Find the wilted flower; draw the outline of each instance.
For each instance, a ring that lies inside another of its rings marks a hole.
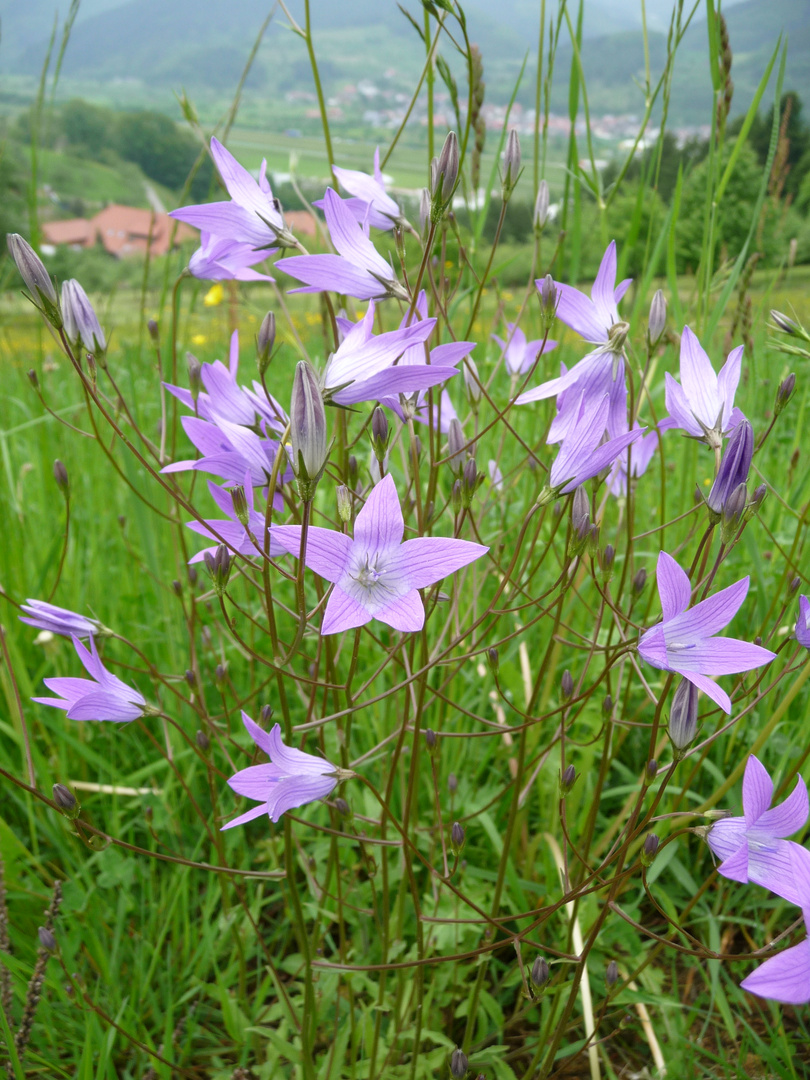
[[[35,702],[65,710],[69,719],[80,721],[131,721],[139,718],[150,711],[142,695],[108,672],[99,658],[93,636],[89,637],[89,651],[74,634],[72,641],[81,662],[92,679],[65,677],[47,678],[43,680],[47,688],[62,696],[58,698],[32,698]]]

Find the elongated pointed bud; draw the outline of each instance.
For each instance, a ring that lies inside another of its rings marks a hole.
[[[655,833],[649,833],[646,838],[640,854],[640,859],[642,866],[647,867],[651,866],[657,853],[659,845],[659,838]]]
[[[455,1048],[451,1055],[450,1062],[450,1074],[454,1080],[463,1080],[467,1073],[469,1068],[468,1058],[461,1048]]]
[[[609,989],[615,985],[619,978],[619,973],[618,966],[615,960],[611,960],[607,967],[605,975],[605,981]]]
[[[343,522],[347,523],[351,520],[352,512],[351,497],[348,488],[344,485],[339,485],[336,492],[338,515]]]
[[[234,513],[243,528],[247,529],[249,522],[249,511],[244,486],[238,485],[230,489]]]
[[[68,787],[61,783],[53,784],[52,792],[54,801],[64,816],[71,820],[75,820],[79,815],[81,811],[81,807],[73,794]]]
[[[65,334],[74,350],[82,349],[95,355],[97,360],[103,365],[103,359],[107,348],[106,339],[95,312],[81,284],[73,278],[63,282],[61,293],[62,312]]]
[[[270,311],[264,316],[258,332],[256,343],[258,368],[261,377],[265,373],[269,364],[276,334],[276,322],[274,313]]]
[[[420,234],[424,240],[427,238],[431,212],[431,202],[430,191],[426,188],[422,188],[420,196],[419,216],[420,228]]]
[[[774,413],[778,416],[783,410],[790,400],[795,390],[796,382],[796,378],[795,373],[790,373],[780,384],[777,391],[774,409]]]
[[[451,503],[455,517],[462,513],[463,505],[463,485],[461,480],[455,480],[451,490]]]
[[[503,163],[502,196],[504,201],[508,200],[514,190],[520,174],[521,158],[521,151],[519,139],[517,133],[514,129],[510,129],[507,138],[506,148],[504,152]]]
[[[723,507],[721,526],[721,534],[723,543],[728,544],[732,542],[743,520],[746,508],[748,495],[746,483],[740,483],[732,492],[727,499]]]
[[[317,376],[311,365],[305,361],[299,361],[296,366],[290,411],[290,436],[292,448],[292,464],[301,497],[305,501],[311,501],[328,458],[327,429],[325,407]]]
[[[463,506],[467,509],[471,508],[475,493],[483,477],[479,476],[475,460],[471,458],[466,463],[463,470],[462,479],[462,500]]]
[[[458,140],[455,132],[451,131],[447,136],[439,157],[431,163],[431,218],[434,223],[440,220],[442,215],[449,205],[458,182],[460,156]]]
[[[156,320],[150,319],[147,323],[147,329],[151,340],[154,345],[158,345],[160,342],[160,333],[159,326]]]
[[[217,595],[221,597],[224,593],[230,575],[231,561],[228,549],[225,545],[220,544],[213,555],[207,551],[204,556],[204,561]]]
[[[670,713],[668,728],[669,739],[674,748],[676,757],[680,758],[696,738],[697,730],[698,706],[698,691],[694,684],[684,677],[674,692]]]
[[[549,965],[543,957],[537,956],[533,964],[531,970],[531,979],[535,987],[539,990],[544,989],[550,978],[550,972]]]
[[[497,679],[499,672],[499,653],[498,649],[494,647],[490,647],[487,651],[487,658],[489,666],[496,679]]]
[[[658,343],[663,335],[666,326],[667,306],[663,292],[659,288],[656,292],[651,303],[648,327],[648,340],[651,348],[655,347]]]
[[[55,459],[53,467],[53,473],[55,482],[63,495],[67,496],[69,489],[69,480],[67,471],[65,466],[61,460]]]
[[[425,741],[428,751],[434,755],[438,748],[438,738],[436,732],[432,729],[429,728],[424,731]]]
[[[615,550],[612,544],[607,544],[601,553],[600,562],[600,566],[605,583],[607,583],[612,579],[615,560]]]
[[[199,360],[191,353],[187,351],[186,356],[190,393],[196,409],[197,401],[202,388],[202,378],[201,376],[202,366]]]
[[[541,321],[544,331],[548,332],[551,328],[556,317],[556,312],[559,302],[560,294],[551,275],[547,274],[544,278],[536,282],[540,298],[540,309]]]
[[[797,335],[799,332],[799,327],[796,322],[777,310],[772,309],[770,315],[776,329],[779,331],[789,335]]]
[[[58,946],[55,938],[52,932],[46,927],[40,926],[38,929],[38,937],[41,947],[49,952],[55,952]]]
[[[29,243],[20,234],[7,234],[8,249],[27,288],[34,303],[56,329],[60,329],[63,323],[55,286],[46,268]]]
[[[451,847],[454,855],[458,856],[463,848],[465,843],[466,837],[464,827],[457,821],[453,823],[451,830]]]
[[[560,777],[560,798],[565,798],[571,791],[576,783],[577,777],[576,771],[573,765],[568,765],[562,773]]]
[[[647,763],[645,773],[646,771],[646,781],[649,785],[656,778],[658,771],[658,763],[656,759],[650,759]]]
[[[384,411],[378,405],[374,410],[371,423],[371,438],[372,448],[375,456],[381,464],[384,460],[387,452],[390,439],[390,431],[388,422]]]
[[[564,702],[570,700],[574,692],[574,683],[570,671],[566,669],[563,673],[561,680],[561,695]]]
[[[647,578],[647,573],[646,569],[642,567],[636,574],[633,579],[632,586],[634,594],[637,596],[641,595],[645,587]]]
[[[449,459],[448,463],[453,472],[459,475],[463,467],[464,460],[463,453],[463,449],[465,445],[465,441],[460,421],[454,417],[450,422],[448,430],[448,453]]]
[[[533,221],[535,232],[539,233],[545,225],[548,217],[550,202],[549,188],[546,180],[542,179],[539,184],[534,208]]]
[[[754,449],[754,436],[751,424],[744,418],[736,426],[728,439],[717,474],[706,501],[713,519],[717,521],[730,494],[740,485],[747,482]]]
[[[463,362],[463,373],[465,388],[470,405],[474,413],[477,413],[478,407],[482,397],[482,388],[478,371],[477,366],[471,357],[466,357]]]

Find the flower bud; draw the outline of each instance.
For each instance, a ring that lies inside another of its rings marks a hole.
[[[430,191],[426,188],[422,188],[420,196],[419,216],[420,228],[420,234],[425,240],[427,237],[427,233],[430,220],[431,208],[431,204]]]
[[[474,496],[478,486],[483,477],[479,477],[475,460],[471,458],[466,463],[463,470],[462,479],[462,501],[463,505],[467,510],[471,507]]]
[[[380,463],[384,461],[390,439],[390,433],[388,421],[382,408],[376,406],[372,415],[371,428],[371,438],[372,448],[375,456]]]
[[[647,762],[646,769],[646,781],[649,785],[656,777],[658,772],[658,763],[656,759],[651,759]]]
[[[750,503],[748,507],[748,515],[752,516],[758,512],[767,495],[768,491],[767,485],[763,483],[757,486],[754,492]]]
[[[352,816],[352,811],[347,801],[341,797],[335,798],[335,808],[342,817],[349,818]]]
[[[792,598],[797,592],[801,585],[801,578],[795,575],[789,583],[788,588],[788,596]]]
[[[454,1080],[463,1080],[469,1068],[468,1058],[460,1048],[455,1048],[451,1055],[450,1062],[450,1073]]]
[[[648,867],[652,865],[658,850],[659,844],[659,837],[655,834],[650,832],[645,839],[640,855],[640,860],[643,867]]]
[[[268,703],[262,706],[260,713],[260,718],[262,726],[265,727],[269,726],[274,714],[274,710]]]
[[[550,201],[548,184],[546,180],[542,179],[539,184],[534,208],[533,221],[535,232],[539,233],[547,223]]]
[[[69,490],[69,481],[67,471],[65,466],[61,460],[55,459],[53,467],[53,475],[57,486],[66,497]]]
[[[724,504],[722,514],[722,527],[721,531],[723,544],[728,544],[732,542],[742,521],[746,509],[748,493],[746,483],[741,483],[731,493]]]
[[[102,360],[106,349],[106,339],[95,312],[81,284],[73,278],[63,282],[61,293],[62,312],[65,335],[75,351],[82,349],[92,353]]]
[[[677,758],[682,757],[684,751],[694,742],[697,732],[698,702],[698,690],[692,682],[686,679],[682,678],[673,696],[670,712],[668,731],[670,741],[675,749]]]
[[[521,158],[521,151],[519,139],[517,133],[514,129],[510,129],[507,138],[506,148],[504,152],[503,162],[502,196],[504,201],[508,200],[514,190],[520,174]]]
[[[609,989],[613,987],[619,979],[619,973],[618,966],[615,960],[612,960],[607,966],[605,976],[605,981],[608,988]]]
[[[615,558],[615,550],[612,544],[607,544],[601,554],[600,564],[603,576],[606,583],[610,581],[612,577]]]
[[[790,373],[780,384],[777,391],[774,409],[774,413],[778,416],[783,410],[788,403],[795,390],[796,380],[795,373]]]
[[[270,311],[264,316],[256,338],[257,362],[260,376],[264,375],[269,364],[272,350],[274,345],[276,333],[276,324],[274,312]]]
[[[574,690],[574,683],[570,671],[566,669],[563,674],[561,680],[561,694],[563,701],[568,701],[573,696]]]
[[[28,242],[18,234],[7,234],[8,249],[27,288],[34,303],[57,330],[63,325],[56,291],[53,282],[44,265]]]
[[[537,956],[533,964],[531,970],[531,980],[537,989],[543,989],[550,979],[550,971],[548,963],[541,956]]]
[[[573,765],[568,765],[562,773],[560,777],[560,798],[565,798],[571,791],[577,780],[577,775]]]
[[[206,752],[210,747],[210,740],[204,731],[198,730],[195,736],[195,740],[198,747],[201,751]]]
[[[156,320],[150,319],[147,323],[147,328],[150,338],[155,345],[159,344],[160,337],[159,326]]]
[[[348,523],[351,519],[352,511],[351,497],[348,488],[344,485],[338,485],[336,493],[338,514],[340,518],[344,523]]]
[[[75,820],[79,815],[81,811],[80,805],[73,794],[68,787],[60,783],[53,785],[52,793],[54,801],[64,816],[71,820]]]
[[[451,492],[451,503],[455,517],[457,516],[462,512],[463,506],[463,499],[462,495],[463,487],[461,480],[455,480]]]
[[[463,362],[463,374],[466,392],[471,407],[474,413],[476,413],[482,396],[482,388],[478,372],[477,366],[471,357],[467,356]]]
[[[190,392],[196,410],[198,397],[202,389],[202,378],[201,376],[202,366],[199,360],[191,353],[187,351],[186,356]]]
[[[196,685],[196,677],[195,672],[191,669],[186,669],[183,677],[189,687],[193,689]]]
[[[719,469],[706,501],[714,521],[718,519],[729,496],[739,485],[747,482],[754,449],[754,436],[751,424],[744,418],[739,422],[730,435],[724,451]]]
[[[350,486],[354,489],[358,478],[358,463],[355,455],[351,454],[348,459],[347,465],[348,477]]]
[[[57,942],[52,932],[46,927],[39,926],[38,929],[38,938],[42,948],[50,952],[55,952],[57,949]]]
[[[451,848],[455,856],[459,855],[464,846],[466,837],[464,827],[457,821],[453,823],[451,830]]]
[[[449,459],[448,463],[453,472],[460,475],[463,465],[463,449],[465,445],[465,440],[460,422],[455,416],[450,422],[448,429],[448,455]]]
[[[770,314],[771,318],[777,330],[790,335],[797,335],[800,330],[796,322],[777,310],[771,309]]]
[[[307,361],[299,361],[296,366],[290,411],[290,436],[292,448],[292,467],[296,477],[300,496],[306,502],[311,501],[328,457],[326,414],[321,391],[315,371]]]
[[[457,184],[459,171],[460,157],[458,140],[455,132],[451,131],[447,136],[438,159],[434,159],[431,169],[431,217],[434,222],[438,221],[444,211],[450,203]]]
[[[499,653],[498,649],[494,647],[490,647],[486,653],[489,666],[494,676],[497,678],[499,673]]]
[[[543,279],[535,282],[539,290],[541,322],[544,330],[549,331],[556,317],[556,311],[559,303],[560,295],[551,274],[547,274]]]
[[[245,490],[243,485],[238,485],[230,489],[230,493],[234,512],[241,525],[247,530],[249,522],[249,509],[246,497]]]
[[[656,292],[651,303],[648,327],[648,341],[651,348],[655,347],[660,340],[666,327],[667,304],[663,292],[659,288]]]
[[[642,567],[635,575],[633,579],[632,586],[634,594],[638,597],[643,591],[646,583],[647,575],[646,569]]]
[[[209,551],[205,551],[204,560],[205,564],[211,578],[214,589],[219,597],[223,595],[229,579],[231,567],[231,561],[228,548],[222,544],[217,547],[213,556]]]
[[[605,696],[602,705],[602,713],[606,719],[610,719],[613,713],[614,705],[612,696],[609,694]]]
[[[438,738],[436,733],[433,729],[427,728],[424,732],[426,746],[429,752],[434,753],[438,746]]]
[[[216,665],[214,672],[214,681],[218,691],[223,692],[225,688],[227,680],[227,665],[221,663]]]
[[[39,382],[37,374],[34,369],[30,369],[27,373],[27,376],[31,384],[35,391],[39,392]]]

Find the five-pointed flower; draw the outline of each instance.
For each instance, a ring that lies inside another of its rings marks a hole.
[[[263,161],[258,182],[225,148],[217,139],[212,137],[210,146],[212,156],[231,200],[183,207],[173,211],[169,215],[216,237],[247,244],[264,251],[277,245],[281,236],[292,240],[266,177],[266,161]]]
[[[718,820],[709,829],[706,840],[713,853],[722,861],[717,871],[730,880],[761,885],[794,904],[802,904],[801,892],[793,877],[791,849],[799,846],[783,839],[804,827],[810,809],[806,785],[800,775],[792,793],[778,806],[771,808],[773,784],[767,771],[755,756],[751,755],[747,762],[742,785],[743,817],[729,817]],[[810,861],[810,854],[800,847],[799,858]],[[810,894],[804,898],[810,906]]]
[[[392,268],[376,250],[373,244],[342,199],[333,189],[328,188],[322,203],[332,243],[339,254],[304,255],[287,258],[277,266],[306,285],[291,292],[332,291],[362,299],[380,299],[392,296],[405,300],[409,299],[407,292],[396,279]]]
[[[797,845],[791,845],[790,856],[792,875],[799,895],[806,928],[809,936],[799,943],[768,959],[742,981],[741,988],[762,997],[788,1004],[805,1004],[810,1002],[810,861],[805,850]]]
[[[393,478],[388,473],[372,490],[356,519],[353,540],[342,533],[318,527],[309,527],[305,557],[306,565],[334,585],[323,616],[321,634],[331,634],[362,626],[375,618],[403,632],[419,631],[424,624],[425,612],[418,590],[433,584],[485,554],[489,549],[485,546],[463,540],[435,537],[420,537],[403,542],[404,522]],[[274,526],[274,539],[297,557],[300,550],[301,526]]]
[[[529,371],[539,354],[552,351],[557,345],[556,341],[542,339],[527,341],[525,333],[516,323],[506,323],[507,337],[505,341],[493,334],[491,338],[501,346],[506,367],[510,375],[524,374]]]
[[[91,635],[89,651],[77,637],[73,636],[72,641],[81,662],[92,679],[65,677],[47,678],[43,680],[48,688],[61,696],[57,698],[32,698],[33,701],[65,710],[69,719],[81,721],[132,721],[151,711],[142,695],[106,670],[98,655],[94,639]]]
[[[657,583],[662,606],[663,620],[640,636],[638,650],[643,659],[654,667],[683,675],[705,693],[727,713],[731,712],[731,699],[710,677],[744,672],[770,662],[776,654],[755,644],[732,638],[715,636],[735,617],[748,592],[749,578],[745,578],[690,608],[691,584],[688,576],[671,556],[662,551],[657,562]]]
[[[270,763],[250,766],[238,772],[227,781],[229,785],[236,793],[261,803],[223,826],[223,831],[243,824],[265,814],[275,823],[286,811],[327,796],[341,780],[350,778],[353,773],[337,768],[326,760],[286,746],[281,740],[280,727],[277,723],[267,734],[242,711],[242,719],[248,733],[259,748],[271,758]]]
[[[806,596],[800,594],[799,601],[799,617],[796,624],[795,631],[796,638],[799,644],[810,650],[810,599]]]
[[[672,418],[688,434],[705,441],[712,447],[722,446],[722,437],[744,417],[734,405],[734,398],[740,377],[743,345],[731,350],[719,374],[715,373],[708,356],[689,327],[685,325],[681,339],[680,362],[680,384],[666,372],[666,405]]]
[[[388,230],[405,221],[400,207],[387,193],[379,162],[379,146],[374,155],[373,176],[359,171],[333,166],[333,172],[341,187],[353,197],[344,200],[345,205],[358,222],[383,230]],[[323,209],[325,200],[318,200],[312,204]]]
[[[41,630],[68,637],[82,638],[109,632],[104,630],[100,622],[50,603],[34,599],[27,599],[26,603],[20,606],[25,615],[19,617],[20,621]]]

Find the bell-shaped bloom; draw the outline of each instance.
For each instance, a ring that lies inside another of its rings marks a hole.
[[[799,601],[799,616],[796,624],[795,631],[796,638],[800,645],[810,650],[810,599],[806,596],[800,594]]]
[[[285,812],[329,795],[340,781],[354,775],[336,767],[322,758],[285,746],[281,738],[280,726],[276,723],[268,734],[264,731],[242,711],[242,720],[253,742],[271,758],[269,763],[251,766],[239,771],[227,781],[229,785],[236,793],[260,803],[222,827],[223,831],[245,823],[265,814],[276,823]]]
[[[469,541],[437,537],[420,537],[403,542],[404,521],[393,477],[388,473],[372,490],[356,519],[353,539],[342,533],[318,527],[309,527],[304,563],[334,586],[325,609],[321,629],[322,634],[331,634],[362,626],[375,618],[403,632],[419,631],[424,624],[425,612],[418,590],[432,585],[485,554],[489,548]],[[274,538],[292,554],[299,556],[302,527],[289,525],[274,527]]]
[[[201,235],[201,247],[194,252],[189,261],[189,270],[192,275],[200,279],[217,281],[228,280],[273,282],[272,277],[252,269],[255,264],[266,259],[269,251],[262,249],[257,249],[251,244],[220,237],[204,231]]]
[[[625,380],[621,352],[628,326],[620,320],[617,306],[632,281],[628,279],[615,286],[617,267],[616,245],[612,240],[605,252],[589,298],[577,289],[562,282],[553,282],[558,298],[556,316],[587,341],[599,346],[561,376],[523,393],[516,400],[516,405],[557,396],[569,387],[578,386],[577,393],[585,391],[586,396],[601,396],[601,382],[609,370],[612,381]],[[600,388],[589,389],[589,384],[593,379],[600,383]],[[538,280],[536,284],[540,290],[544,281]]]
[[[378,400],[402,393],[412,393],[444,382],[457,373],[450,364],[425,364],[424,359],[424,345],[435,327],[436,319],[425,319],[403,328],[378,335],[373,334],[375,306],[372,300],[364,317],[345,330],[344,337],[336,352],[329,357],[323,377],[324,396],[330,401],[340,405],[348,405],[371,400]],[[422,363],[403,362],[403,358],[412,346],[420,346]]]
[[[643,435],[643,429],[635,429],[603,442],[610,404],[609,395],[605,394],[601,399],[586,401],[585,394],[581,392],[575,422],[561,443],[557,456],[551,468],[548,489],[558,494],[570,493],[603,470],[608,469],[625,449]]]
[[[266,177],[266,160],[262,164],[258,182],[225,148],[217,139],[212,137],[210,146],[212,156],[231,200],[188,206],[172,211],[170,215],[218,238],[250,245],[267,253],[267,249],[276,246],[280,234],[288,234],[284,220]]]
[[[68,637],[84,638],[93,635],[99,635],[103,630],[101,623],[95,620],[49,603],[34,599],[28,599],[20,608],[26,614],[19,617],[21,622],[41,630]]]
[[[404,221],[401,209],[386,191],[384,179],[379,164],[379,146],[374,153],[373,175],[354,170],[333,166],[333,172],[343,190],[348,192],[353,197],[342,200],[357,222],[383,230],[389,230]],[[326,200],[318,200],[312,204],[322,209]]]
[[[202,522],[195,520],[187,522],[188,528],[203,537],[212,541],[214,546],[206,548],[198,552],[188,560],[190,564],[204,561],[206,554],[215,555],[218,545],[224,542],[231,551],[249,557],[256,556],[265,549],[263,538],[265,527],[265,515],[255,509],[253,486],[248,472],[245,477],[244,491],[248,512],[248,527],[253,540],[236,514],[230,490],[208,480],[208,488],[219,509],[226,515],[226,519],[207,519]],[[275,541],[271,527],[268,554],[272,558],[284,553],[285,549]],[[283,501],[277,494],[273,507],[283,509]]]
[[[331,239],[338,254],[305,255],[286,258],[278,266],[293,277],[304,282],[305,286],[291,292],[309,292],[330,291],[355,297],[362,300],[386,298],[392,296],[405,300],[409,299],[407,292],[396,279],[393,269],[376,250],[373,244],[342,199],[333,189],[328,188],[322,203]]]
[[[768,959],[742,981],[741,986],[746,991],[768,999],[787,1004],[798,1005],[810,1002],[810,936],[796,945],[788,948]],[[798,892],[808,935],[810,935],[810,861],[805,850],[794,843],[790,849],[792,876]]]
[[[726,692],[713,681],[711,677],[745,672],[770,662],[776,657],[774,653],[758,645],[737,639],[716,636],[733,619],[746,597],[750,578],[745,578],[690,608],[691,584],[689,577],[669,554],[660,552],[657,565],[657,582],[664,620],[640,635],[638,650],[643,659],[653,667],[681,674],[705,693],[727,713],[731,713],[731,701]]]
[[[89,637],[90,649],[86,648],[77,637],[73,636],[72,641],[81,662],[91,678],[55,677],[42,680],[48,688],[60,696],[56,698],[32,698],[35,702],[65,710],[69,719],[80,721],[132,721],[151,711],[140,693],[127,685],[106,670],[99,657],[93,636]]]
[[[505,341],[493,334],[491,338],[501,346],[506,367],[510,375],[524,374],[529,371],[540,353],[548,353],[558,346],[556,341],[542,339],[527,341],[525,333],[516,323],[506,323],[507,337]]]
[[[806,784],[800,776],[792,793],[779,805],[772,808],[773,784],[767,771],[755,756],[751,755],[747,762],[742,785],[743,817],[729,817],[718,820],[709,829],[706,840],[714,855],[721,860],[718,872],[728,879],[744,883],[752,882],[768,889],[793,904],[802,905],[802,896],[798,883],[794,881],[791,849],[799,846],[788,842],[785,838],[799,831],[805,825],[810,809]],[[810,862],[810,853],[801,848],[801,858]],[[810,907],[810,893],[804,898]]]
[[[722,436],[739,423],[744,416],[734,405],[734,398],[740,378],[743,345],[731,350],[719,374],[714,371],[710,359],[689,327],[685,325],[681,339],[680,362],[680,384],[666,372],[666,407],[679,428],[714,447],[722,445]]]

